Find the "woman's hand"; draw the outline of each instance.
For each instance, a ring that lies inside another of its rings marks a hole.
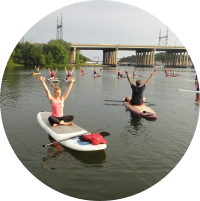
[[[126,70],[125,69],[125,73],[128,74],[130,72]]]
[[[72,81],[75,82],[75,77],[72,77]]]
[[[43,77],[44,76],[40,76],[40,79],[43,84],[45,81],[45,76]]]

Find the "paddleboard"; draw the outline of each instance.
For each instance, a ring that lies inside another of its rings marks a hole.
[[[119,76],[113,75],[114,77],[123,78],[127,78],[127,76],[123,75],[125,76]]]
[[[53,80],[49,78],[48,81],[52,83],[59,83],[61,82],[57,79],[58,80],[55,79]]]
[[[87,75],[85,73],[81,73],[81,75]]]
[[[165,75],[166,77],[170,76],[171,77],[176,77],[180,75],[178,74],[174,75],[170,74],[169,75]]]
[[[40,73],[32,73],[32,75],[38,75],[42,73]]]
[[[133,75],[133,77],[142,77],[142,75]]]
[[[71,83],[71,80],[70,79],[66,80],[64,77],[64,81],[67,83]],[[75,82],[76,81],[72,82],[75,83]]]
[[[153,119],[157,118],[157,115],[154,110],[153,110],[149,107],[144,104],[140,106],[135,105],[131,105],[129,102],[125,102],[125,96],[122,100],[124,104],[128,109],[134,113],[139,114],[137,115],[142,116],[148,118],[155,118]]]
[[[102,77],[100,76],[102,75],[98,74],[93,75],[95,74],[91,74],[91,76],[96,77]]]
[[[39,112],[37,115],[37,119],[42,128],[54,139],[57,141],[67,138],[83,134],[88,134],[86,135],[92,134],[87,132],[87,131],[80,127],[75,124],[74,124],[71,126],[65,126],[59,125],[55,127],[54,127],[49,123],[48,118],[51,114],[51,112]],[[74,137],[74,138],[60,142],[59,143],[68,148],[79,151],[93,151],[105,149],[107,146],[106,144],[92,145],[92,143],[90,142],[82,142],[80,139],[80,137]]]
[[[179,91],[184,91],[191,92],[200,93],[200,91],[187,90],[179,89],[176,90]]]

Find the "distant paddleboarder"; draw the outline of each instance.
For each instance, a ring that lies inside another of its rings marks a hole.
[[[59,78],[55,78],[55,74],[56,74],[58,68],[57,67],[54,73],[54,70],[50,71],[49,67],[48,69],[49,73],[51,74],[51,78],[49,79],[54,80]]]
[[[173,67],[173,75],[176,75],[175,69]]]
[[[195,90],[199,91],[199,83],[197,78],[197,89]]]
[[[139,75],[135,73],[139,70],[139,68],[134,70],[133,69],[132,67],[133,76],[137,76]]]
[[[141,80],[137,80],[136,82],[136,86],[133,84],[128,74],[130,72],[126,70],[125,72],[127,76],[127,78],[129,82],[132,89],[132,98],[128,97],[125,98],[125,101],[129,102],[132,105],[142,105],[144,102],[146,98],[144,96],[143,98],[143,93],[147,85],[156,71],[152,72],[150,77],[142,87],[141,84]]]
[[[92,67],[93,71],[94,71],[94,75],[98,74],[97,73],[97,71],[99,67],[96,68],[96,69]]]
[[[81,68],[80,66],[81,72],[81,74],[85,74],[85,71],[84,73],[85,68]]]
[[[197,73],[196,76],[195,80],[197,80]]]
[[[67,75],[66,80],[70,80],[74,69],[73,67],[72,71],[69,70],[67,71],[65,66],[65,70]]]
[[[121,73],[123,68],[120,69],[122,70],[118,69],[118,76],[122,76],[122,74]]]
[[[166,67],[165,69],[165,74],[166,76],[169,75],[169,71]]]
[[[39,73],[39,70],[40,66],[36,67],[35,65],[36,72],[35,70],[35,73]]]

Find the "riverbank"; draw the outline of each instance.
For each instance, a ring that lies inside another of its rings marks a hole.
[[[70,68],[76,67],[74,68],[83,67],[111,67],[111,65],[107,65],[91,64],[86,63],[82,64],[54,64],[42,66],[41,68],[45,67],[52,68],[59,68],[63,67]],[[20,64],[10,64],[6,66],[9,67],[21,67],[26,65]],[[33,66],[35,66],[34,64]],[[31,65],[30,67],[32,67]]]

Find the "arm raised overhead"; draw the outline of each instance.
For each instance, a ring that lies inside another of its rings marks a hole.
[[[75,78],[73,77],[71,82],[69,86],[66,91],[61,97],[63,101],[67,98],[72,87],[73,83],[75,80]]]
[[[45,76],[43,77],[44,76],[40,76],[40,80],[42,83],[46,92],[47,96],[48,100],[49,98],[50,104],[53,104],[53,97],[50,92],[48,88],[45,83]]]

